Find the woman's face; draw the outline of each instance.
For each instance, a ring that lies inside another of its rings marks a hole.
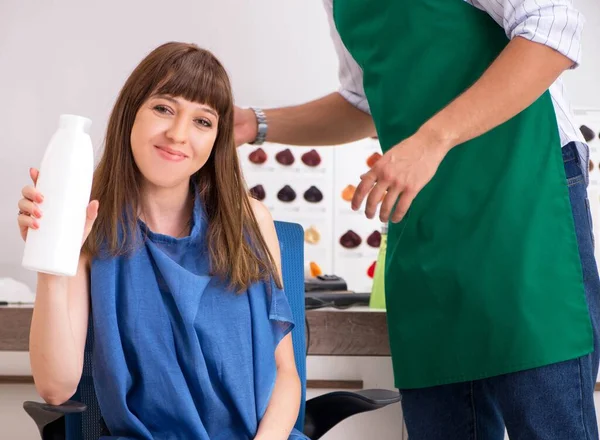
[[[211,153],[217,135],[218,119],[217,112],[208,106],[189,101],[182,98],[163,95],[156,95],[147,100],[137,112],[130,138],[134,160],[143,176],[149,183],[161,187],[172,187],[189,182],[189,178],[205,164]]]

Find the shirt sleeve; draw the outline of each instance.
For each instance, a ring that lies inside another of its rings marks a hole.
[[[585,21],[584,17],[573,5],[572,0],[464,0],[474,6],[486,12],[498,23],[504,28],[507,36],[511,39],[518,36],[547,46],[559,52],[574,62],[573,68],[579,66],[581,54],[581,42],[582,32]]]
[[[343,43],[334,23],[333,14],[333,0],[324,0],[324,5],[328,17],[330,28],[330,32],[339,61],[339,67],[338,74],[340,82],[340,88],[338,91],[350,104],[367,113],[370,113],[368,102],[363,87],[363,72],[361,68],[348,51]]]
[[[284,290],[278,287],[272,278],[269,283],[264,286],[267,294],[268,316],[271,323],[271,327],[274,341],[274,346],[277,347],[280,342],[288,333],[292,331],[295,326],[293,315],[287,296]]]

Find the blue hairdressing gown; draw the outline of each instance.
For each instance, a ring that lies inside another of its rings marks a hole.
[[[191,235],[180,239],[152,232],[140,220],[138,232],[148,237],[135,253],[128,257],[95,258],[91,268],[91,295],[94,331],[93,376],[101,413],[112,436],[101,439],[194,440],[253,440],[270,399],[276,379],[275,350],[279,342],[293,327],[291,311],[284,292],[273,283],[257,283],[241,296],[231,291],[215,277],[208,275],[209,263],[205,239],[206,217],[202,205],[196,196]],[[294,430],[289,439],[306,439],[304,435]]]

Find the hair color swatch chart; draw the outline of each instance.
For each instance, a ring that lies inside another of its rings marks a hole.
[[[368,220],[364,214],[364,207],[359,213],[350,209],[350,201],[360,180],[360,175],[367,171],[382,154],[376,139],[366,139],[361,141],[336,147],[319,147],[309,148],[266,143],[262,146],[244,145],[238,151],[245,179],[253,196],[265,204],[275,220],[288,221],[301,224],[304,229],[305,270],[306,276],[315,276],[321,273],[338,275],[346,281],[349,289],[358,292],[370,292],[375,263],[381,238],[381,224],[377,217]]]
[[[379,209],[373,219],[367,219],[365,215],[366,197],[359,211],[351,210],[351,200],[360,181],[360,176],[368,171],[381,156],[381,149],[376,139],[366,139],[354,143],[336,147],[334,169],[334,195],[333,199],[334,211],[333,242],[334,256],[333,265],[334,273],[344,277],[347,281],[350,289],[363,292],[370,292],[372,285],[372,279],[381,241],[381,234],[382,224],[379,219]]]

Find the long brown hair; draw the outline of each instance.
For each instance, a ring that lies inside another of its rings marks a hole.
[[[99,201],[99,214],[82,251],[93,257],[103,248],[112,256],[128,254],[136,245],[133,232],[137,227],[137,216],[140,199],[140,172],[133,159],[130,142],[130,137],[136,114],[143,103],[153,94],[164,94],[211,106],[219,115],[218,132],[213,149],[205,165],[191,177],[205,208],[208,219],[206,238],[208,244],[211,273],[228,282],[230,287],[238,292],[243,292],[254,282],[271,278],[281,287],[281,282],[272,256],[263,238],[252,209],[238,159],[233,132],[233,99],[228,73],[213,54],[192,44],[172,42],[161,45],[144,58],[128,78],[117,99],[109,119],[103,155],[95,171],[91,197]]]

